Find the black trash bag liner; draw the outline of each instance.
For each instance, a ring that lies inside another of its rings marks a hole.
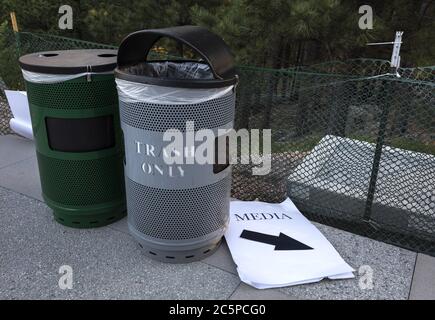
[[[197,62],[182,62],[166,61],[162,62],[144,62],[133,66],[125,67],[125,72],[136,75],[159,78],[172,79],[198,79],[207,80],[214,79],[214,76],[208,64]]]

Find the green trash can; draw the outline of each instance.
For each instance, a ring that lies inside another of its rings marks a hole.
[[[22,56],[19,60],[25,80],[35,142],[43,197],[49,207],[53,209],[55,220],[64,225],[79,228],[86,228],[106,225],[119,219],[126,215],[123,169],[123,147],[119,119],[118,100],[113,71],[116,66],[116,50],[66,50],[34,53]]]

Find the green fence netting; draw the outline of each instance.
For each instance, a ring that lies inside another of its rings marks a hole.
[[[272,154],[271,173],[261,176],[252,175],[253,164],[238,164],[233,167],[233,179],[232,196],[239,199],[278,202],[289,196],[303,213],[311,219],[383,241],[430,254],[435,254],[435,67],[415,68],[398,68],[397,74],[391,74],[389,61],[373,59],[356,59],[281,70],[243,66],[238,66],[239,78],[235,128],[260,129],[272,128]],[[39,51],[81,48],[114,48],[110,46],[48,35],[38,35],[23,32],[17,35],[16,40],[19,45],[19,54]]]

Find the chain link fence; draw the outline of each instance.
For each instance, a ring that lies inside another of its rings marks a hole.
[[[264,176],[251,176],[252,165],[237,165],[233,171],[233,195],[240,199],[278,202],[289,196],[303,213],[311,219],[356,233],[430,254],[435,255],[435,74],[435,68],[399,69],[397,74],[390,74],[390,62],[378,60],[352,60],[344,62],[335,62],[304,68],[282,71],[267,70],[261,74],[253,68],[241,68],[240,98],[238,102],[237,127],[242,128],[272,128],[272,172]]]
[[[5,93],[5,90],[8,89],[4,80],[3,77],[8,75],[11,73],[18,73],[17,69],[12,71],[6,68],[6,64],[11,64],[10,57],[12,56],[15,61],[17,58],[17,53],[15,50],[17,47],[15,42],[13,32],[8,32],[10,33],[2,34],[0,32],[0,37],[4,37],[4,43],[0,42],[5,47],[3,48],[0,47],[0,88],[0,135],[11,134],[12,132],[9,126],[9,120],[11,119],[12,115],[11,111],[8,105]],[[14,61],[12,61],[12,65],[17,68],[17,63]]]
[[[1,77],[1,73],[0,76],[0,135],[10,134],[13,132],[12,131],[9,126],[9,120],[12,118],[12,114],[6,99],[6,96],[4,90],[8,89],[7,88],[6,85]]]
[[[237,129],[272,129],[272,169],[269,174],[261,176],[252,175],[253,164],[241,164],[233,166],[233,179],[232,196],[239,199],[278,202],[289,196],[306,216],[313,220],[435,256],[435,67],[419,68],[400,68],[392,75],[389,61],[370,59],[353,60],[330,62],[311,66],[280,70],[242,66],[238,67],[240,79],[238,90],[235,125]],[[18,33],[19,54],[39,51],[80,48],[115,48],[110,46],[54,36]],[[2,113],[0,133],[4,134]]]

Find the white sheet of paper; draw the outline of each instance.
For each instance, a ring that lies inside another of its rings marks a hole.
[[[261,289],[316,282],[328,277],[332,279],[345,279],[354,277],[353,273],[354,269],[345,262],[330,243],[310,221],[303,216],[295,206],[290,199],[286,199],[283,203],[273,204],[255,201],[232,201],[230,205],[230,222],[225,237],[234,260],[240,277],[242,281],[255,287]],[[299,245],[294,246],[292,240],[281,250],[275,250],[275,245],[281,232],[300,243],[303,250],[295,250]],[[248,232],[248,239],[241,237],[243,231]]]
[[[33,135],[32,128],[30,112],[27,97],[26,91],[21,91],[5,90],[6,96],[13,115],[13,117],[10,121],[10,126],[12,130],[18,134],[30,139],[33,139]]]

